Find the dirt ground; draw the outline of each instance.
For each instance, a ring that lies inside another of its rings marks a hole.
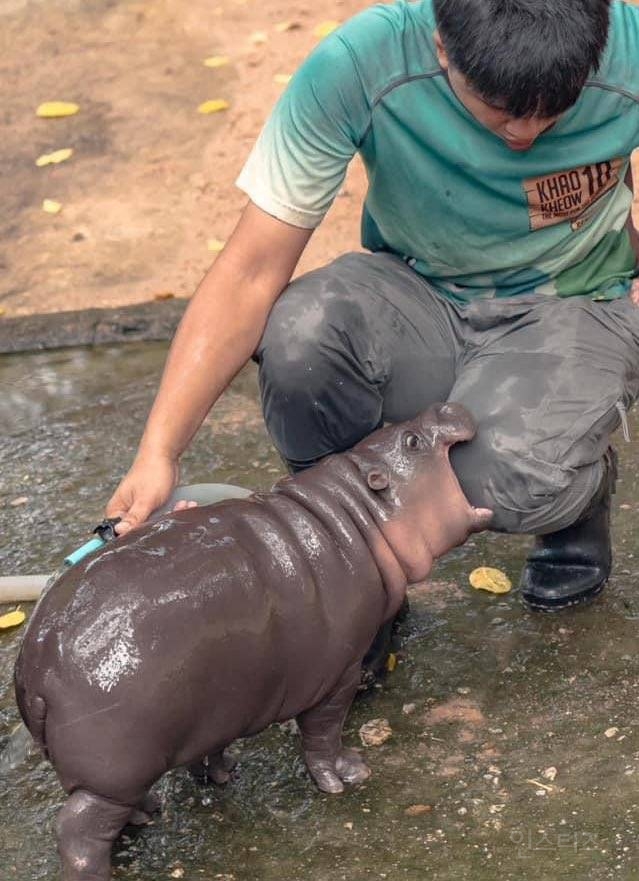
[[[89,307],[119,306],[152,299],[162,293],[188,297],[214,258],[207,241],[227,239],[247,199],[233,183],[268,113],[285,86],[274,81],[275,75],[291,74],[319,40],[314,28],[326,21],[344,20],[368,4],[351,0],[326,0],[319,6],[281,0],[161,0],[138,2],[129,0],[0,0],[0,85],[3,131],[0,147],[0,308],[4,317]],[[359,212],[366,179],[356,162],[329,216],[310,244],[297,271],[306,271],[359,244]],[[78,115],[60,119],[38,119],[34,111],[42,101],[69,100],[81,106]],[[37,156],[69,146],[75,154],[63,164],[35,167]],[[207,116],[196,112],[200,102],[219,97],[229,102],[229,110]],[[202,61],[212,55],[228,56],[229,65],[208,69]],[[63,204],[56,216],[41,210],[45,197]]]
[[[325,21],[342,21],[368,5],[364,0],[326,0],[319,6],[285,0],[77,0],[0,0],[0,94],[2,98],[3,137],[0,141],[0,292],[0,314],[6,317],[84,308],[123,306],[167,294],[188,298],[215,256],[207,247],[210,240],[224,241],[232,230],[246,200],[233,183],[271,107],[284,87],[274,77],[291,74],[319,40],[314,30]],[[359,216],[366,178],[357,159],[326,221],[315,234],[298,268],[298,273],[321,265],[345,250],[359,247]],[[50,99],[79,103],[80,113],[64,119],[37,119],[34,108]],[[36,168],[35,161],[42,153],[72,146],[75,155],[62,164]],[[219,97],[229,102],[229,109],[209,116],[197,113],[199,103]],[[218,68],[205,67],[202,60],[213,55],[228,56],[229,64]],[[41,210],[44,198],[60,201],[63,209],[55,216]]]

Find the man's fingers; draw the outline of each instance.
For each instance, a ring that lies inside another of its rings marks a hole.
[[[145,504],[135,502],[128,511],[122,512],[114,516],[121,516],[122,520],[115,526],[115,530],[118,535],[122,535],[143,523],[147,518],[151,512],[152,508]]]
[[[175,512],[192,508],[197,507],[198,503],[192,500],[178,500],[175,504],[172,510]]]
[[[639,233],[639,147],[631,153],[631,166],[633,190],[633,199],[631,212],[632,222],[635,228]]]

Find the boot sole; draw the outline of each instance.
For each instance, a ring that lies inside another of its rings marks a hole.
[[[601,594],[607,583],[607,579],[605,581],[582,593],[570,597],[551,599],[536,596],[531,594],[521,595],[521,599],[523,603],[529,610],[550,613],[560,612],[565,609],[583,605],[588,605]]]

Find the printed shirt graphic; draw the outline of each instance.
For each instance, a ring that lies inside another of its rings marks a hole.
[[[433,38],[435,23],[431,0],[370,7],[325,39],[299,69],[266,123],[237,181],[253,202],[272,215],[297,226],[313,228],[321,222],[341,186],[350,159],[359,152],[366,168],[369,185],[362,217],[362,244],[370,250],[386,250],[401,256],[445,295],[463,302],[475,297],[510,296],[533,291],[562,296],[581,294],[607,298],[626,295],[636,264],[626,227],[632,195],[625,182],[631,151],[639,145],[639,7],[612,2],[610,38],[600,70],[588,81],[577,103],[526,152],[516,152],[477,122],[456,97],[437,61]]]

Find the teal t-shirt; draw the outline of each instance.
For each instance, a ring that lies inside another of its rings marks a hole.
[[[476,297],[505,297],[533,291],[560,296],[588,294],[606,299],[626,295],[637,264],[626,227],[632,196],[624,181],[631,151],[639,145],[639,7],[612,2],[610,36],[600,70],[589,79],[576,104],[526,152],[516,152],[472,117],[455,95],[437,61],[433,33],[436,27],[432,1],[374,6],[353,18],[323,41],[299,69],[268,119],[236,183],[259,208],[288,223],[311,229],[319,224],[340,188],[350,159],[359,152],[367,169],[368,187],[362,218],[362,244],[370,250],[391,252],[403,258],[443,294],[463,302]]]

